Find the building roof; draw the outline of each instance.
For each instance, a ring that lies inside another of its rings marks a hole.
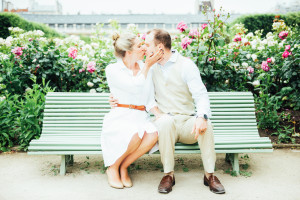
[[[170,24],[177,23],[183,21],[188,24],[193,23],[205,23],[208,21],[204,15],[183,15],[149,14],[129,14],[115,15],[111,14],[111,15],[107,14],[97,15],[51,15],[29,14],[23,13],[19,15],[27,20],[37,22],[48,24],[73,24],[77,23],[82,24],[82,23],[87,24],[92,23],[90,24],[101,23],[108,23],[109,20],[112,19],[119,21],[119,23],[127,23],[127,24],[131,23],[135,24],[142,23],[162,23],[167,24],[172,23]],[[230,17],[230,21],[231,21],[240,15],[234,15]]]

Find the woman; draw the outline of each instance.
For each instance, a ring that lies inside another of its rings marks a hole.
[[[103,127],[101,137],[101,142],[105,167],[109,167],[106,172],[108,177],[108,183],[115,188],[132,187],[132,183],[127,170],[128,166],[141,156],[150,150],[155,151],[157,148],[152,149],[158,141],[158,133],[156,127],[149,121],[149,117],[146,111],[151,111],[156,106],[155,99],[150,99],[149,94],[154,92],[151,75],[149,71],[152,65],[158,61],[162,56],[164,52],[160,51],[151,56],[146,58],[145,65],[142,61],[146,52],[141,41],[136,35],[129,33],[121,34],[115,33],[113,36],[115,54],[117,58],[117,62],[106,67],[106,74],[108,85],[112,94],[119,100],[119,104],[106,115],[103,122]]]

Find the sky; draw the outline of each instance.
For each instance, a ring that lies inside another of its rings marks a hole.
[[[195,0],[59,0],[63,7],[63,14],[76,14],[80,11],[80,14],[127,14],[129,13],[138,14],[195,14]],[[226,12],[246,14],[271,12],[277,3],[284,4],[288,4],[297,0],[215,0],[215,5],[218,10],[221,5]],[[7,1],[11,1],[14,5],[15,8],[27,8],[29,0],[5,0]],[[56,0],[35,0],[41,4],[48,5],[55,4]]]

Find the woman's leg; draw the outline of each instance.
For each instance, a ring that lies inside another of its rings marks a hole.
[[[142,140],[139,137],[137,132],[132,138],[128,146],[127,150],[121,157],[116,160],[116,162],[107,169],[107,173],[110,185],[117,188],[122,188],[123,186],[122,181],[121,183],[120,175],[119,171],[120,165],[125,158],[130,154],[136,150],[137,150],[140,145]]]
[[[120,169],[120,171],[121,179],[123,183],[127,183],[130,185],[131,182],[130,177],[129,177],[127,168],[136,160],[150,150],[156,143],[158,139],[158,134],[157,132],[151,133],[147,133],[145,132],[140,145],[137,149],[126,157],[121,164]]]

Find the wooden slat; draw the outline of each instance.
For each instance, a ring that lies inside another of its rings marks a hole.
[[[102,93],[64,92],[52,92],[47,94],[44,115],[42,134],[39,140],[32,140],[29,147],[29,154],[55,154],[59,155],[86,154],[101,154],[101,135],[102,125],[105,114],[109,112],[110,108],[108,101],[109,94]],[[268,152],[272,151],[272,146],[269,138],[260,138],[258,132],[254,104],[254,98],[251,92],[209,92],[208,94],[210,99],[212,115],[211,120],[214,126],[215,148],[217,153],[231,153],[254,152]],[[200,151],[197,144],[191,145],[186,145],[178,143],[175,147],[175,153],[199,153]]]
[[[100,113],[104,110],[100,108],[95,109],[97,108],[87,108],[85,109],[45,109],[45,111],[43,112],[48,113],[72,113],[76,112],[81,113],[92,113],[90,112]]]
[[[56,101],[67,101],[65,100],[70,101],[90,101],[105,102],[103,101],[107,102],[108,100],[108,98],[104,98],[95,96],[85,97],[74,97],[70,96],[66,97],[67,96],[63,97],[64,96],[55,97],[47,96],[46,99],[47,102]]]
[[[232,100],[219,100],[211,99],[210,102],[212,104],[237,104],[235,103],[242,104],[246,104],[253,103],[253,100],[238,100],[240,99]]]

